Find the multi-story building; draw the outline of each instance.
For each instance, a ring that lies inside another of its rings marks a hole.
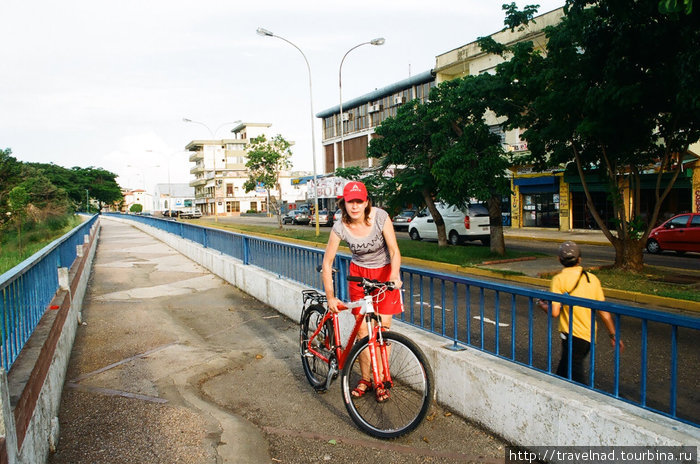
[[[195,206],[194,188],[185,183],[166,183],[164,184],[156,184],[153,199],[154,201],[153,210],[162,212],[168,210],[177,211]]]
[[[269,123],[241,123],[232,130],[233,137],[214,140],[193,140],[185,148],[192,153],[188,159],[195,164],[189,172],[195,177],[189,184],[194,190],[194,203],[206,215],[236,215],[247,212],[268,212],[268,192],[262,187],[249,192],[245,191],[244,184],[248,178],[246,150],[251,140],[261,135],[269,136]],[[291,179],[299,176],[303,173],[282,172],[281,183],[283,203],[298,203],[306,200],[306,190],[292,184]],[[277,190],[271,190],[270,195],[278,196]]]
[[[343,129],[341,134],[340,104],[320,112],[316,116],[322,119],[323,130],[322,141],[324,148],[324,173],[333,173],[337,167],[370,167],[372,160],[367,158],[367,148],[377,126],[385,119],[395,115],[399,106],[413,99],[417,99],[423,102],[427,100],[430,88],[434,86],[435,80],[432,71],[427,71],[368,93],[343,103]],[[340,145],[341,135],[343,140],[344,152],[344,160]]]
[[[344,102],[342,110],[342,133],[340,104],[319,112],[316,116],[322,119],[322,143],[324,147],[324,173],[319,177],[315,186],[309,181],[309,196],[313,198],[314,187],[318,196],[320,209],[334,210],[337,196],[343,193],[344,180],[332,177],[337,167],[356,167],[365,168],[372,167],[372,159],[367,158],[367,151],[370,140],[374,137],[375,128],[387,118],[395,116],[398,108],[409,101],[417,99],[422,103],[428,99],[430,89],[436,84],[432,71],[427,71]]]

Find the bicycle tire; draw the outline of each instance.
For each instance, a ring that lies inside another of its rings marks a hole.
[[[354,345],[347,359],[341,375],[341,387],[344,403],[349,414],[356,425],[369,435],[379,438],[388,439],[399,437],[413,430],[423,421],[432,403],[434,392],[434,380],[432,371],[422,350],[408,338],[400,334],[392,332],[383,332],[383,341],[390,344],[389,367],[393,383],[389,390],[390,398],[382,403],[377,402],[374,391],[368,392],[359,398],[353,397],[351,392],[361,378],[359,363],[360,354],[369,348],[367,336]]]
[[[321,392],[326,391],[327,380],[329,373],[329,363],[312,354],[307,352],[307,345],[310,337],[316,330],[326,311],[326,309],[323,305],[317,304],[310,306],[304,310],[301,320],[300,327],[300,352],[303,369],[308,381],[315,390]],[[333,327],[330,319],[328,320],[313,342],[315,349],[320,352],[330,360],[333,353]]]

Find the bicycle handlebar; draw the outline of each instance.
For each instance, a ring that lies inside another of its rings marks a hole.
[[[357,276],[348,276],[347,279],[348,281],[361,283],[362,286],[369,289],[386,287],[389,291],[395,289],[395,285],[393,281],[382,282],[377,280],[369,279]],[[321,272],[323,268],[322,264],[316,267],[317,272]],[[331,271],[334,273],[338,272],[338,269],[332,267]]]
[[[368,288],[380,288],[385,287],[390,290],[392,290],[396,287],[393,281],[388,281],[384,282],[376,280],[370,279],[365,278],[357,276],[348,276],[347,280],[351,282],[357,282],[361,283],[363,287]]]

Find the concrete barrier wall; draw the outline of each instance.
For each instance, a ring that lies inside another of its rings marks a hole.
[[[476,422],[514,444],[522,447],[547,445],[592,446],[675,446],[700,444],[700,430],[696,428],[533,370],[470,348],[460,351],[446,349],[447,340],[396,321],[391,329],[407,335],[417,342],[428,357],[435,376],[437,401],[466,418]],[[239,261],[174,235],[134,221],[110,218],[128,223],[152,235],[240,289],[272,307],[293,320],[299,320],[302,304],[301,291],[304,287],[253,266],[245,266]]]
[[[0,394],[5,432],[5,453],[3,457],[9,464],[18,463],[34,464],[46,462],[50,450],[58,438],[58,415],[65,376],[74,340],[96,248],[100,224],[98,220],[92,227],[88,238],[80,251],[78,257],[68,273],[64,288],[59,291],[50,305],[60,307],[56,312],[47,311],[28,344],[32,343],[38,353],[31,366],[18,366],[22,362],[19,358],[8,377],[3,370],[0,380]],[[17,403],[11,409],[9,392],[13,382],[23,381]],[[20,380],[13,379],[16,366],[18,374],[24,370],[30,371],[28,378]]]

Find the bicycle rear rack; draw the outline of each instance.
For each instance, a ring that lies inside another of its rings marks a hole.
[[[302,290],[303,300],[303,304],[305,308],[314,304],[324,304],[328,301],[325,295],[313,289],[309,290]]]

